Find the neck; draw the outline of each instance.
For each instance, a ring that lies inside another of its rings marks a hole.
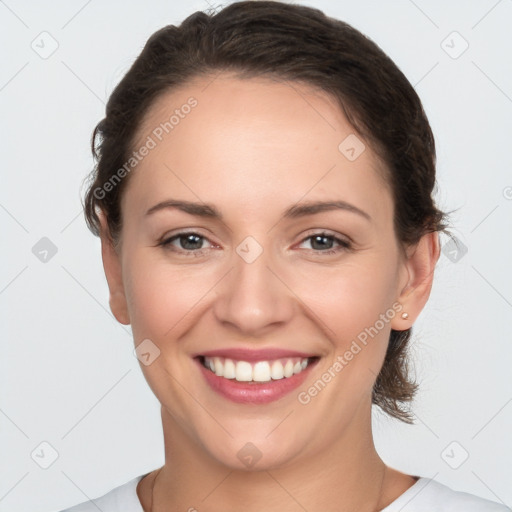
[[[262,510],[283,512],[302,509],[312,512],[335,509],[340,512],[375,512],[385,507],[415,482],[412,478],[386,467],[375,450],[371,429],[371,418],[363,418],[364,421],[353,421],[338,438],[336,443],[308,458],[298,456],[283,467],[247,471],[226,467],[208,455],[203,448],[186,434],[169,414],[162,407],[162,422],[164,430],[165,454],[165,464],[158,473],[158,478],[149,482],[153,488],[141,492],[141,502],[146,510],[153,512],[164,510],[207,510],[211,512],[234,512],[242,509],[249,512]]]

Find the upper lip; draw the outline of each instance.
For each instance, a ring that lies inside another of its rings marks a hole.
[[[318,357],[314,354],[279,348],[255,349],[234,348],[232,349],[222,349],[212,350],[195,354],[195,357],[218,357],[227,358],[240,361],[245,361],[249,362],[271,360],[285,358],[305,358]]]

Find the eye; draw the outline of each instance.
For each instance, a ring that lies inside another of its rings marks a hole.
[[[204,249],[203,244],[207,239],[203,236],[194,232],[180,232],[161,241],[158,245],[176,252],[188,253],[192,255],[191,253],[200,253]]]
[[[309,241],[310,248],[316,253],[333,254],[346,250],[350,250],[352,247],[351,243],[347,240],[340,238],[328,233],[322,232],[320,233],[315,233],[305,238],[301,243],[302,244]]]
[[[175,252],[190,256],[196,256],[202,254],[203,250],[209,248],[202,245],[206,242],[210,243],[210,248],[214,247],[207,238],[195,232],[180,232],[162,240],[158,245]],[[349,250],[353,247],[349,241],[328,233],[322,232],[315,233],[303,239],[301,245],[305,243],[309,243],[309,249],[316,253],[329,254],[334,254],[345,250]]]

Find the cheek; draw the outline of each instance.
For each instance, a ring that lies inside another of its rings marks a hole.
[[[197,266],[188,268],[163,264],[148,256],[142,250],[133,252],[126,266],[125,288],[133,333],[136,341],[146,338],[161,340],[172,338],[179,338],[180,334],[186,330],[189,316],[197,316],[197,312],[201,307],[201,299],[207,299],[208,291],[214,286],[215,277],[210,270],[202,269]]]
[[[168,265],[149,255],[144,249],[134,250],[126,261],[125,286],[133,336],[136,345],[148,338],[161,350],[154,363],[140,365],[146,380],[156,397],[178,418],[186,418],[185,412],[190,405],[188,395],[184,393],[179,383],[188,382],[190,362],[180,338],[196,325],[209,296],[208,292],[214,285],[216,278],[198,270],[199,266],[187,270],[184,266],[180,267]]]
[[[344,378],[356,379],[371,380],[378,374],[384,358],[391,328],[391,321],[396,313],[392,306],[395,300],[397,262],[390,256],[381,255],[377,257],[360,258],[357,263],[349,263],[333,268],[322,267],[313,271],[296,273],[292,287],[307,307],[303,311],[310,311],[317,325],[322,327],[323,333],[329,340],[336,357],[341,356]],[[356,373],[363,367],[371,370],[370,372]]]
[[[392,320],[397,313],[392,307],[394,300],[394,281],[395,269],[391,261],[384,266],[380,257],[380,264],[346,265],[328,273],[325,269],[306,276],[305,272],[297,282],[297,294],[317,317],[316,325],[322,326],[325,337],[330,341],[332,352],[317,372],[317,380],[308,383],[308,387],[302,388],[299,402],[303,404],[309,401],[326,415],[337,419],[333,423],[333,435],[346,418],[353,416],[360,405],[370,403],[374,383],[383,363],[388,343]]]

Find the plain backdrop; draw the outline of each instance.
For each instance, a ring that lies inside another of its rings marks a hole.
[[[129,329],[115,322],[110,312],[98,241],[86,228],[80,208],[81,183],[92,167],[89,138],[96,123],[103,117],[105,101],[152,33],[166,24],[177,24],[192,12],[209,8],[207,1],[122,1],[74,0],[46,2],[5,0],[0,2],[0,36],[2,63],[0,68],[1,156],[0,218],[4,258],[0,270],[1,345],[0,368],[0,511],[50,512],[95,497],[164,463],[159,404],[142,377]],[[411,427],[374,412],[376,446],[387,463],[405,472],[430,477],[452,487],[512,505],[512,395],[510,326],[512,321],[512,182],[510,142],[512,134],[512,0],[450,1],[328,1],[312,0],[298,3],[318,7],[330,15],[345,20],[373,39],[400,67],[419,93],[435,134],[438,153],[438,204],[452,211],[451,226],[460,246],[443,246],[430,301],[416,325],[412,353],[421,390],[414,405],[416,423]]]

